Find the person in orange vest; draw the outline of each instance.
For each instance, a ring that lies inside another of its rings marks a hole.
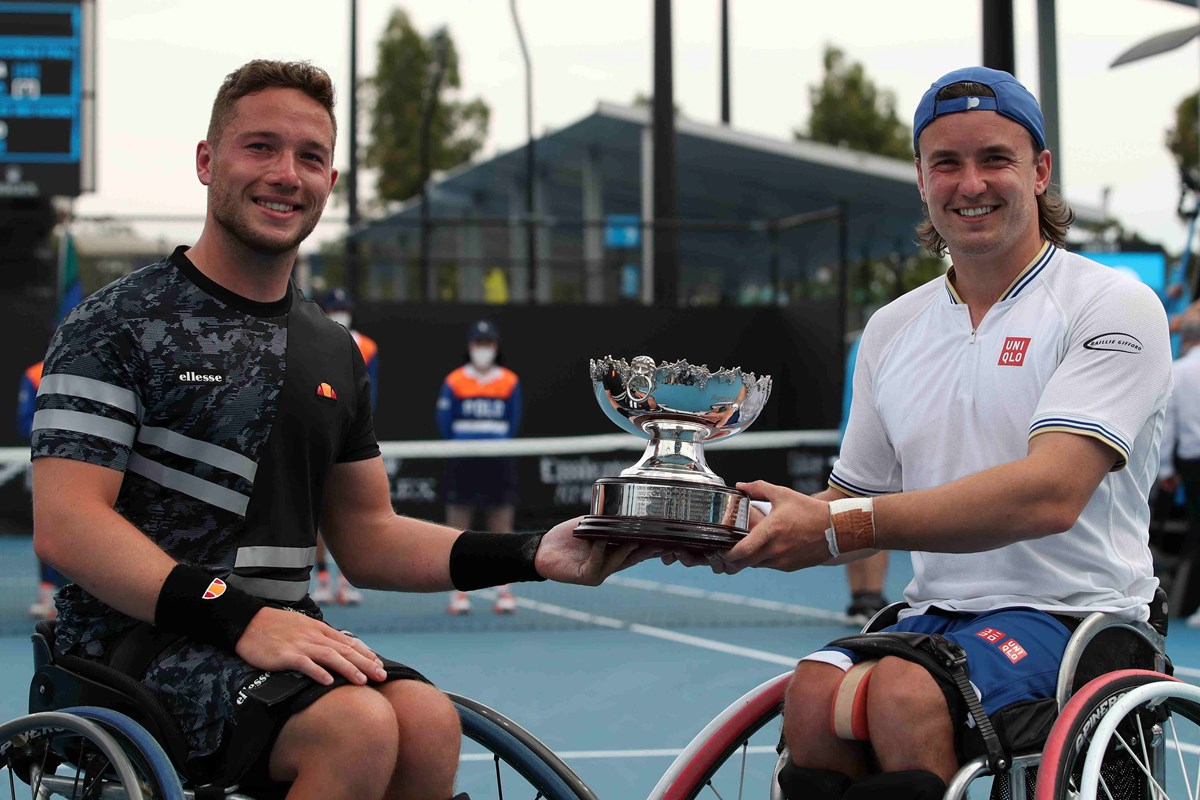
[[[470,326],[468,334],[468,358],[447,376],[440,391],[436,413],[439,429],[443,438],[481,440],[512,438],[516,433],[521,419],[521,391],[517,374],[500,364],[498,328],[490,320],[478,320]],[[516,459],[509,457],[478,457],[474,458],[452,458],[447,463],[443,492],[446,505],[447,525],[470,528],[475,510],[483,513],[486,530],[490,532],[512,532],[517,498]],[[508,585],[499,586],[493,609],[496,613],[515,613],[515,599]],[[448,613],[463,614],[470,612],[470,598],[464,591],[452,593]]]
[[[353,300],[348,291],[341,287],[336,287],[327,293],[319,303],[326,316],[342,325],[350,332],[358,346],[365,362],[370,382],[370,395],[372,411],[377,408],[377,394],[379,351],[377,344],[372,338],[352,328]],[[334,603],[342,605],[360,605],[363,598],[362,594],[339,573],[335,586],[329,567],[328,553],[323,538],[318,533],[316,563],[316,585],[312,593],[313,600],[319,604]]]
[[[30,442],[38,390],[41,383],[44,362],[40,361],[25,370],[20,381],[17,405],[17,428],[19,436],[26,442]],[[54,603],[54,595],[58,588],[66,583],[66,579],[57,571],[39,560],[39,584],[35,601],[29,607],[30,618],[43,618],[52,619],[56,617],[56,609]],[[29,475],[27,471],[26,476],[27,484]]]

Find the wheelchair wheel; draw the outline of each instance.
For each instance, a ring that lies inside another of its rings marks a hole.
[[[0,726],[0,796],[40,798],[110,798],[182,800],[183,796],[177,775],[156,743],[129,718],[103,709],[79,708],[62,711],[37,713],[18,718]]]
[[[82,706],[64,709],[64,713],[68,713],[100,723],[105,729],[114,735],[141,775],[146,777],[147,785],[142,789],[146,797],[167,800],[185,800],[182,784],[175,769],[163,747],[138,723],[124,714],[106,708]]]
[[[701,731],[675,760],[652,791],[648,800],[691,800],[703,796],[722,798],[736,797],[775,798],[780,796],[774,777],[778,768],[779,728],[767,724],[781,715],[785,690],[792,673],[788,672],[762,683],[730,705]]]
[[[1062,711],[1048,738],[1037,780],[1037,800],[1148,798],[1156,800],[1200,798],[1200,689],[1154,671],[1124,670],[1100,676],[1081,688]]]
[[[458,789],[469,792],[473,800],[485,800],[526,797],[550,800],[596,800],[596,796],[576,774],[543,743],[523,728],[488,706],[465,697],[446,692],[458,711],[462,723],[464,736],[482,746],[484,753],[464,746],[457,781]]]

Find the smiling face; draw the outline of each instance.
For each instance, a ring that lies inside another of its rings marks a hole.
[[[918,185],[933,225],[945,240],[956,267],[972,259],[1011,258],[1022,266],[1035,255],[1042,241],[1039,223],[1037,197],[1048,189],[1051,170],[1050,151],[1036,152],[1029,133],[1023,126],[993,111],[975,111],[948,114],[935,120],[922,131],[919,142]]]
[[[197,147],[197,173],[202,183],[209,187],[208,219],[228,237],[255,253],[272,256],[294,252],[316,226],[338,175],[332,167],[334,132],[329,112],[320,104],[298,89],[270,88],[238,99],[234,117],[221,131],[218,145],[203,141]]]

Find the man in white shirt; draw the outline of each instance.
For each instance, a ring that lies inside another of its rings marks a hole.
[[[751,566],[791,570],[856,558],[882,550],[910,550],[915,577],[904,593],[911,609],[892,629],[941,635],[963,649],[982,710],[988,717],[1014,703],[1050,698],[1073,618],[1100,609],[1143,620],[1156,587],[1148,545],[1148,495],[1157,473],[1163,415],[1171,384],[1167,320],[1161,304],[1149,288],[1061,248],[1075,214],[1050,190],[1051,166],[1040,109],[1032,95],[1008,73],[976,66],[950,73],[929,87],[914,116],[917,181],[928,215],[916,231],[925,248],[953,259],[949,273],[907,294],[873,315],[862,337],[847,433],[827,490],[811,497],[760,481],[740,486],[773,507],[744,540],[722,555],[715,569],[733,572]],[[972,735],[963,708],[921,665],[886,656],[860,681],[871,664],[847,649],[827,648],[801,661],[786,696],[785,733],[793,763],[779,781],[792,799],[940,798]],[[849,688],[856,703],[854,725],[835,718],[833,701]]]

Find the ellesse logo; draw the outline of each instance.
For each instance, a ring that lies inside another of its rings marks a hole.
[[[329,400],[337,400],[337,393],[329,383],[321,382],[316,389],[317,396]]]
[[[226,583],[221,578],[214,578],[210,583],[203,594],[203,599],[208,600],[215,599],[223,595],[227,587]]]
[[[220,374],[200,373],[189,370],[178,374],[178,379],[181,383],[206,385],[209,384],[220,384],[225,381],[225,377]]]

